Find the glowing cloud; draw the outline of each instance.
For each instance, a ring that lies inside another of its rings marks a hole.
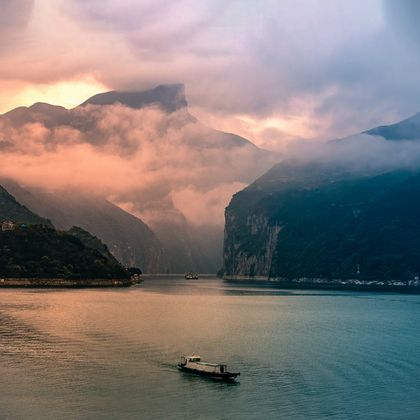
[[[109,90],[104,84],[100,83],[90,76],[86,76],[79,78],[60,81],[52,83],[31,84],[11,81],[3,82],[0,81],[0,88],[3,93],[8,93],[0,103],[0,113],[3,113],[19,106],[29,106],[37,102],[43,102],[60,105],[68,108],[72,108],[80,104],[88,97],[100,92]]]

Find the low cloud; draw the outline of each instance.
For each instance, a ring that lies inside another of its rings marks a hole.
[[[0,119],[0,177],[12,178],[24,185],[51,190],[68,190],[104,196],[123,208],[140,217],[152,226],[162,219],[180,220],[184,217],[195,226],[211,225],[222,226],[224,209],[232,195],[264,173],[275,161],[249,143],[232,143],[232,138],[208,128],[190,116],[185,109],[169,114],[156,107],[134,109],[121,105],[100,106],[88,105],[70,111],[41,104],[26,110],[23,120],[19,111]],[[285,161],[292,160],[304,163],[319,162],[339,167],[354,172],[377,172],[401,169],[416,169],[420,167],[420,141],[388,141],[379,136],[362,134],[322,144],[294,139],[281,157]]]
[[[193,224],[210,224],[223,225],[223,211],[233,193],[241,189],[268,168],[267,162],[258,169],[255,159],[257,151],[252,145],[240,146],[226,145],[219,135],[194,120],[183,110],[169,115],[157,108],[132,109],[121,105],[103,106],[88,105],[71,111],[58,110],[52,121],[45,113],[33,112],[30,123],[18,124],[5,118],[0,121],[0,144],[4,144],[1,156],[0,176],[14,179],[22,184],[51,190],[62,189],[85,191],[106,196],[150,222],[159,213],[179,211]],[[65,115],[67,120],[66,124],[55,124]]]
[[[214,188],[206,191],[201,191],[191,185],[184,189],[175,190],[170,194],[175,207],[181,211],[189,221],[196,225],[205,225],[212,224],[222,226],[224,223],[224,209],[234,193],[238,192],[248,185],[240,182],[232,182],[234,183],[221,184]]]
[[[397,170],[418,170],[420,167],[420,135],[418,140],[403,140],[393,141],[387,140],[380,136],[374,136],[366,134],[359,134],[344,139],[332,141],[319,145],[315,145],[309,142],[302,142],[294,144],[289,148],[289,152],[286,158],[303,163],[321,163],[333,167],[343,169],[352,173],[364,173],[368,174],[385,172]]]

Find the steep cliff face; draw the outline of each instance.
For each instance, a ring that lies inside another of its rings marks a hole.
[[[281,226],[274,221],[270,220],[267,215],[262,215],[252,214],[244,216],[243,219],[232,210],[228,208],[225,213],[226,227],[225,226],[224,261],[224,272],[225,278],[248,278],[269,279],[273,255],[276,247],[278,236],[281,230]]]
[[[224,270],[226,278],[245,277],[260,279],[275,278],[292,280],[306,278],[332,280],[336,279],[385,280],[409,280],[417,277],[420,272],[420,174],[416,171],[394,171],[382,174],[345,174],[321,177],[315,172],[311,182],[291,181],[286,185],[274,180],[276,171],[272,171],[273,177],[266,176],[263,182],[260,180],[245,190],[235,195],[226,211],[226,228],[224,250]]]
[[[238,277],[283,279],[297,281],[342,281],[351,282],[366,281],[412,281],[420,277],[420,113],[396,124],[374,128],[361,134],[330,142],[318,147],[314,156],[302,156],[298,159],[290,159],[276,165],[248,187],[234,195],[225,213],[226,217],[224,251],[224,276],[230,278]]]

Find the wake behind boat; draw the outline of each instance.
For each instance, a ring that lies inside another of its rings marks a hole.
[[[229,381],[233,381],[241,373],[232,373],[227,370],[227,365],[223,364],[217,364],[201,361],[201,357],[197,355],[193,355],[189,356],[183,356],[180,363],[178,364],[178,368],[182,371],[188,373],[208,377],[214,379]]]

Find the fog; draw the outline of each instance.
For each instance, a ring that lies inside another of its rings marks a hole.
[[[287,160],[288,159],[301,163],[318,163],[336,166],[356,173],[360,172],[375,173],[399,170],[415,170],[420,168],[420,141],[412,140],[399,140],[397,141],[387,140],[380,136],[364,134],[358,134],[344,139],[334,140],[321,144],[315,144],[308,142],[297,142],[288,148]]]
[[[275,163],[272,156],[262,154],[260,150],[244,140],[237,144],[228,136],[210,129],[196,121],[184,109],[168,114],[155,107],[134,109],[121,105],[100,106],[88,105],[71,111],[47,109],[48,113],[38,112],[39,106],[29,110],[31,122],[22,124],[12,117],[0,119],[0,141],[2,161],[0,176],[11,178],[26,186],[54,190],[64,189],[87,192],[104,196],[148,222],[176,209],[195,225],[214,224],[219,226],[223,225],[223,211],[233,193],[237,192]],[[57,124],[65,115],[66,125]]]

